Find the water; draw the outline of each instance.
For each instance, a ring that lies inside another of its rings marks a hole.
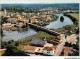
[[[3,35],[2,41],[17,40],[27,37],[37,34],[38,33],[34,30],[30,28],[27,29],[29,30],[21,31],[22,32],[18,31],[20,32],[16,31],[3,31],[5,35],[4,37]],[[62,14],[58,14],[56,15],[60,17],[55,21],[51,22],[48,26],[47,24],[46,28],[54,29],[53,28],[55,29],[60,28],[67,25],[73,25],[73,23],[71,19],[67,17]],[[64,20],[62,22],[60,19],[61,16],[65,17],[64,18]]]
[[[72,20],[68,17],[67,17],[62,14],[58,14],[56,15],[60,17],[59,18],[55,21],[51,22],[50,24],[46,26],[46,28],[53,29],[61,28],[62,27],[68,25],[73,25],[73,24]],[[60,19],[60,18],[62,15],[64,18],[63,23]]]
[[[13,40],[17,40],[27,37],[34,35],[37,33],[36,31],[30,28],[28,28],[28,30],[22,32],[14,31],[4,31],[2,32],[6,34],[5,35],[2,39],[2,41],[6,41]]]

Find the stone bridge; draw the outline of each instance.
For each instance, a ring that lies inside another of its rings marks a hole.
[[[60,33],[59,33],[50,29],[40,26],[36,25],[37,24],[28,23],[28,25],[32,28],[37,29],[35,30],[40,30],[48,33],[52,35],[57,35],[55,36],[62,34]]]

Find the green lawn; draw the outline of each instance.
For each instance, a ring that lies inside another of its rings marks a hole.
[[[54,29],[54,31],[61,33],[65,33],[65,35],[69,35],[68,36],[72,34],[76,34],[77,30],[78,32],[78,27],[77,29],[76,25],[69,25],[65,26],[61,28],[57,29]]]
[[[79,20],[79,13],[69,13],[69,14],[78,20]]]
[[[19,40],[18,39],[19,42],[28,44],[32,38],[43,38],[44,36],[48,39],[46,40],[54,39],[56,36],[51,35],[45,32],[39,31],[38,33],[32,36]]]

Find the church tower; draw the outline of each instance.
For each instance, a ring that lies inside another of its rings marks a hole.
[[[3,16],[6,16],[6,12],[7,14],[6,9],[4,9],[4,11],[5,15]]]

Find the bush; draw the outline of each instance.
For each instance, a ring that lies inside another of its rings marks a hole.
[[[6,48],[6,50],[4,54],[2,55],[5,56],[27,56],[27,54],[23,51],[20,50],[16,47],[18,46],[20,42],[17,41],[17,42],[13,40],[11,40],[7,42],[5,41],[3,41],[1,45],[1,48]]]
[[[9,44],[8,46],[7,44],[7,49],[4,55],[9,56],[27,56],[27,54],[24,54],[26,53],[18,49],[17,48],[17,47],[11,44]]]
[[[7,47],[8,43],[5,41],[4,41],[1,43],[1,47],[2,49]]]
[[[12,27],[10,28],[12,31],[16,31],[17,29],[17,27]]]

